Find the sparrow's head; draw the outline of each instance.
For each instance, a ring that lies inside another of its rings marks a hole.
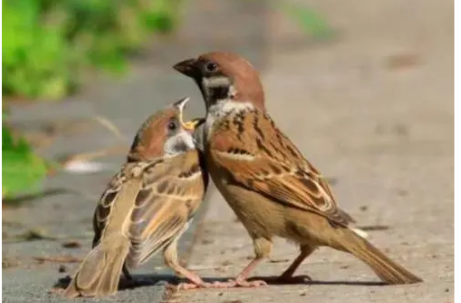
[[[264,109],[264,94],[262,85],[258,73],[252,65],[245,59],[235,54],[226,52],[221,52],[217,51],[201,55],[198,58],[185,60],[175,64],[173,68],[185,75],[193,78],[199,87],[206,103],[207,108],[219,102],[225,101],[244,102],[249,102],[260,109]]]
[[[190,98],[184,98],[169,106],[163,110],[159,111],[148,118],[140,128],[132,144],[130,152],[128,157],[129,161],[148,161],[160,157],[165,156],[169,157],[179,155],[188,151],[196,148],[193,138],[194,131],[204,120],[199,118],[186,122],[183,121],[183,109]]]

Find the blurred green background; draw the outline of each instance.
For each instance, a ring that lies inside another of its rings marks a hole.
[[[82,74],[92,68],[104,69],[114,72],[122,72],[125,68],[127,55],[139,49],[146,40],[147,35],[154,33],[163,33],[171,31],[175,24],[178,1],[173,0],[7,0],[3,4],[3,80],[2,84],[3,96],[38,98],[49,101],[61,99],[82,84]]]
[[[56,167],[34,154],[33,149],[19,133],[15,132],[8,123],[8,106],[18,100],[49,102],[62,100],[85,84],[86,75],[92,72],[107,72],[111,75],[121,75],[127,72],[127,60],[147,43],[151,43],[156,34],[165,34],[174,30],[180,20],[181,1],[177,0],[4,0],[3,5],[3,46],[2,50],[3,62],[2,69],[3,73],[2,92],[3,96],[2,117],[2,158],[3,166],[2,197],[8,197],[33,189],[36,184],[45,177],[50,167]],[[308,8],[283,1],[272,1],[274,9],[283,11],[307,33],[316,40],[330,37],[331,31],[324,19],[314,11]]]
[[[19,99],[38,100],[45,102],[61,100],[84,84],[85,75],[93,70],[106,71],[117,75],[126,71],[127,59],[147,42],[152,34],[171,32],[177,23],[178,0],[4,0],[3,7],[2,70],[3,74],[2,89],[3,98],[2,117],[2,155],[3,169],[2,196],[11,196],[31,188],[46,175],[49,164],[43,159],[35,155],[28,143],[7,124],[7,105]]]

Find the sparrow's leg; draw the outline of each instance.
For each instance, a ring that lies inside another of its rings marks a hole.
[[[124,264],[122,270],[125,277],[128,281],[133,281],[133,278],[128,269],[126,265],[127,264]]]
[[[272,246],[272,242],[266,238],[262,238],[258,237],[253,240],[254,243],[255,257],[242,271],[236,278],[227,282],[214,282],[211,287],[222,288],[245,287],[258,287],[267,285],[266,281],[262,280],[258,280],[248,281],[248,277],[251,273],[261,261],[265,258],[269,257]]]
[[[296,270],[300,265],[315,249],[315,247],[308,245],[302,245],[300,248],[301,252],[298,256],[292,263],[280,276],[275,279],[275,282],[279,283],[288,284],[298,284],[303,283],[307,281],[313,281],[309,275],[293,276]]]
[[[178,258],[177,251],[177,240],[175,240],[167,246],[164,250],[163,255],[164,253],[164,260],[165,264],[171,268],[176,274],[185,277],[193,283],[180,283],[178,286],[179,289],[183,289],[185,290],[203,287],[209,287],[209,284],[204,282],[198,275],[180,265]]]
[[[134,279],[132,275],[130,273],[126,264],[124,264],[122,270],[124,276],[126,280],[125,285],[128,287],[135,287],[139,285],[143,285],[145,283],[149,283],[144,280],[140,278]]]
[[[230,281],[231,285],[233,283],[238,287],[256,287],[265,286],[267,285],[266,281],[262,280],[259,280],[247,281],[248,277],[250,274],[263,259],[264,258],[258,257],[257,257],[252,260],[236,278],[235,281]]]

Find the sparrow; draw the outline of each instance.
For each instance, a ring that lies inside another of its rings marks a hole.
[[[177,241],[187,229],[201,203],[208,184],[208,175],[204,170],[202,157],[196,148],[192,135],[195,129],[204,119],[196,119],[184,123],[182,119],[183,109],[190,98],[184,98],[149,117],[136,134],[125,163],[119,172],[112,179],[98,202],[93,218],[94,237],[92,249],[82,262],[63,295],[70,298],[79,296],[92,297],[100,297],[116,293],[122,270],[127,279],[132,280],[128,268],[134,268],[144,263],[157,253],[162,250],[165,263],[176,273],[184,276],[192,282],[181,285],[185,288],[206,285],[199,276],[180,265],[177,254]]]
[[[250,63],[236,54],[218,51],[204,54],[196,58],[184,60],[174,65],[174,69],[193,79],[201,91],[206,107],[207,112],[204,124],[204,145],[205,161],[210,175],[217,188],[245,227],[253,241],[255,257],[236,278],[221,286],[226,287],[253,287],[265,285],[265,281],[261,280],[250,282],[246,279],[257,264],[270,255],[274,237],[284,238],[299,245],[300,253],[292,263],[277,279],[280,283],[296,283],[310,277],[306,276],[297,277],[293,276],[299,265],[319,247],[325,246],[349,253],[366,263],[386,284],[406,284],[420,282],[421,279],[393,261],[364,238],[364,234],[351,225],[356,222],[350,215],[339,207],[330,187],[325,178],[302,154],[286,135],[281,132],[267,112],[263,87],[258,73]]]

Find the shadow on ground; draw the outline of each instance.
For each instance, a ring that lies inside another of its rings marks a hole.
[[[120,281],[119,288],[120,291],[131,289],[152,286],[159,284],[165,284],[165,283],[176,286],[180,284],[188,281],[172,275],[161,275],[139,274],[137,275],[133,275],[133,282],[123,277]],[[271,285],[338,285],[361,286],[385,286],[386,284],[382,282],[364,281],[308,281],[296,283],[285,283],[277,281],[277,277],[269,277],[266,276],[262,277],[254,277],[249,279],[249,281],[262,280]],[[53,287],[55,289],[63,289],[67,288],[71,280],[69,275],[58,280]],[[222,278],[208,277],[202,277],[205,282],[226,282],[236,277],[226,277]]]

